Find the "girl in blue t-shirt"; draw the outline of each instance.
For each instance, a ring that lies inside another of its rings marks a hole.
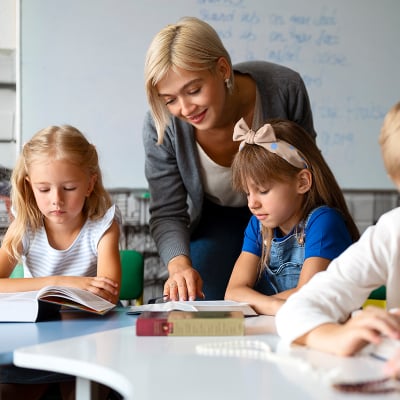
[[[294,122],[286,120],[272,120],[255,132],[248,127],[243,118],[235,125],[234,140],[242,141],[240,148],[232,163],[233,184],[236,189],[244,191],[247,195],[249,208],[253,215],[246,229],[241,253],[235,264],[225,295],[226,299],[248,302],[258,313],[274,315],[286,299],[307,282],[314,274],[327,268],[328,264],[351,244],[359,238],[359,232],[350,214],[341,190],[333,174],[314,141]]]

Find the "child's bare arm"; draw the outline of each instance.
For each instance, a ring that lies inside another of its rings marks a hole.
[[[246,302],[250,304],[258,314],[275,315],[277,311],[283,302],[283,300],[277,297],[265,295],[253,289],[254,285],[258,278],[258,271],[259,257],[248,252],[243,251],[236,262],[227,287],[225,295],[225,299]]]
[[[107,298],[111,295],[112,302],[115,303],[118,301],[121,284],[121,265],[119,247],[120,230],[117,222],[114,220],[112,224],[102,237],[99,243],[98,248],[97,275],[97,279],[92,282],[92,286],[88,290],[92,291],[101,296]]]

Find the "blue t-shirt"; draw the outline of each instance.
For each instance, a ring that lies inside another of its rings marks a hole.
[[[305,229],[305,259],[312,257],[320,257],[332,260],[340,254],[352,243],[352,239],[346,225],[343,217],[340,212],[327,206],[322,206],[315,210],[310,217]],[[262,250],[261,224],[255,216],[252,216],[245,231],[242,250],[253,254],[261,258]],[[276,237],[276,230],[274,233],[275,240],[285,240],[292,232],[283,237]]]

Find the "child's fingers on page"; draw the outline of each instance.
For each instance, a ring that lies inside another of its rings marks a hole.
[[[354,319],[350,320],[351,325],[358,326],[363,328],[374,332],[380,335],[385,335],[394,338],[400,338],[400,326],[398,318],[396,316],[392,315],[384,310],[371,310],[371,309],[358,314]]]
[[[111,279],[107,277],[102,276],[98,276],[93,278],[97,281],[106,283],[115,287],[118,286],[117,282],[116,282]]]
[[[110,282],[106,280],[94,278],[90,283],[90,287],[99,291],[105,291],[109,293],[114,296],[118,294],[118,290],[113,281],[110,280]]]
[[[389,329],[400,334],[400,316],[398,310],[399,309],[394,309],[387,311],[384,309],[379,308],[379,309],[376,313],[377,318],[381,319],[387,325],[388,329]]]
[[[112,301],[113,297],[113,295],[109,292],[105,290],[95,286],[90,286],[87,290],[94,294],[103,298],[108,301]]]

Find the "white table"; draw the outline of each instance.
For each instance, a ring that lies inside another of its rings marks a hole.
[[[343,377],[364,378],[381,376],[383,363],[367,356],[350,358],[341,358],[307,350],[301,347],[284,348],[275,333],[272,317],[257,317],[246,319],[246,337],[136,337],[134,324],[131,326],[18,349],[14,353],[14,362],[17,366],[56,371],[77,376],[77,400],[91,399],[90,381],[100,382],[118,391],[127,400],[219,400],[228,398],[232,400],[313,399],[342,399],[349,400],[349,395],[336,392],[323,378],[335,368]],[[207,356],[198,354],[196,346],[205,346],[219,342],[250,341],[268,343],[273,350],[285,357],[289,353],[297,359],[319,368],[318,373],[313,370],[305,371],[297,365],[292,366],[269,361],[238,357]],[[365,398],[371,400],[371,396],[352,395],[351,400]],[[394,395],[385,395],[385,399],[398,398]]]
[[[0,365],[5,365],[13,362],[13,351],[18,348],[79,336],[129,326],[135,323],[135,317],[126,314],[126,310],[122,308],[117,308],[104,315],[95,315],[87,312],[74,310],[65,310],[60,313],[60,318],[47,321],[38,322],[34,323],[30,322],[0,322]]]

